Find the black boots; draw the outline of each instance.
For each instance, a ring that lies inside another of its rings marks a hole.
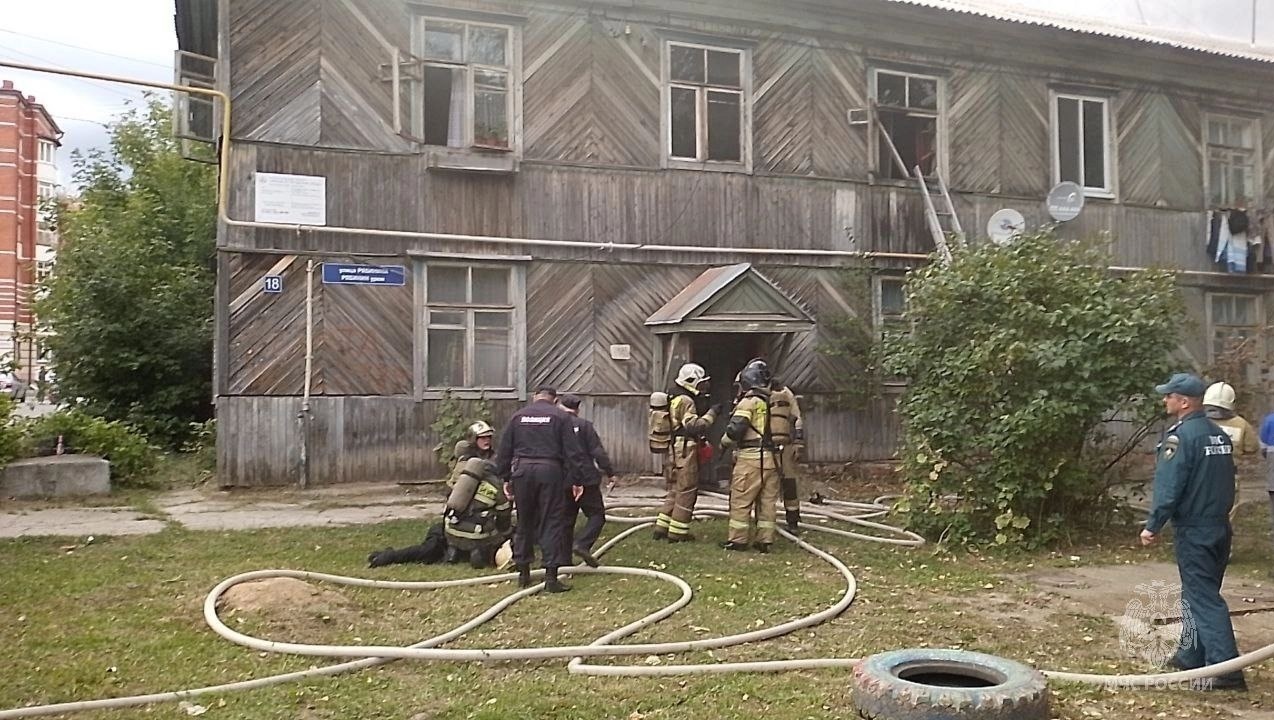
[[[570,591],[571,587],[567,586],[558,579],[558,572],[557,568],[546,568],[545,573],[545,590],[550,593],[562,593]]]
[[[521,589],[529,588],[531,585],[531,573],[529,565],[518,565],[517,568],[519,574],[518,587]]]
[[[726,542],[720,546],[724,549],[734,551],[748,551],[748,545],[744,543]]]
[[[653,539],[657,541],[662,540],[666,540],[668,537],[668,532],[667,528],[663,527],[656,527],[652,535]]]
[[[794,534],[799,534],[800,513],[799,509],[786,510],[786,523],[788,531]]]
[[[585,564],[592,568],[596,568],[600,566],[600,564],[596,557],[587,549],[582,547],[576,546],[573,550],[574,554],[578,556],[583,560]]]

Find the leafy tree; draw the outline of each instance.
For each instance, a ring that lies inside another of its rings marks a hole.
[[[215,273],[215,167],[182,159],[171,132],[169,107],[152,97],[144,108],[131,108],[110,126],[110,149],[75,155],[75,181],[82,195],[58,214],[62,245],[56,271],[36,311],[42,325],[53,333],[48,339],[62,397],[83,398],[86,409],[105,418],[133,423],[157,441],[178,445],[194,423],[211,417],[213,293]]]
[[[1166,377],[1183,311],[1171,274],[1160,270],[1114,275],[1107,254],[1090,244],[1063,241],[1043,230],[1006,247],[984,244],[960,253],[949,266],[933,265],[912,273],[908,284],[909,312],[915,323],[911,334],[886,339],[886,364],[911,382],[899,406],[906,426],[902,468],[909,486],[903,505],[917,531],[958,542],[1034,545],[1049,542],[1069,521],[1091,517],[1109,506],[1103,474],[1115,464],[1094,446],[1107,421],[1118,418],[1142,424],[1162,412],[1151,388]]]

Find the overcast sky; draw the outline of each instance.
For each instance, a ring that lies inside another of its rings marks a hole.
[[[58,66],[155,81],[172,81],[172,56],[176,45],[173,24],[173,0],[38,0],[31,2],[0,0],[6,6],[0,16],[0,60],[47,66]],[[1252,38],[1254,0],[1066,0],[983,0],[991,3],[1038,9],[1054,13],[1104,18],[1131,25],[1157,26],[1212,35],[1245,42]],[[123,110],[129,100],[139,100],[141,92],[131,87],[0,68],[0,78],[15,80],[17,87],[47,106],[66,134],[59,161],[64,183],[70,180],[70,154],[73,149],[105,145],[104,123]],[[1255,0],[1258,43],[1274,47],[1274,0]]]

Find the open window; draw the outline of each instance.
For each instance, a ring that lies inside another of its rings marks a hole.
[[[1258,122],[1254,119],[1226,115],[1208,114],[1205,121],[1206,163],[1205,184],[1210,208],[1245,207],[1262,195],[1258,186],[1259,131]]]
[[[1053,93],[1053,132],[1054,182],[1072,181],[1083,187],[1087,195],[1098,197],[1113,197],[1112,148],[1108,98],[1101,97]]]
[[[666,79],[665,88],[666,105],[665,130],[667,159],[671,165],[703,167],[746,168],[748,160],[748,133],[747,52],[743,49],[670,41],[665,44]]]
[[[514,135],[514,27],[430,17],[417,18],[413,40],[413,53],[418,59],[413,107],[413,134],[426,145],[461,149],[474,148],[492,151],[512,151]]]
[[[921,74],[879,69],[873,72],[873,97],[882,135],[877,142],[877,171],[880,177],[891,179],[909,179],[917,166],[926,177],[936,175],[941,169],[939,126],[943,103],[940,78]]]
[[[215,162],[214,154],[195,148],[216,144],[219,134],[219,105],[212,96],[182,91],[174,92],[174,101],[172,118],[174,135],[180,142],[182,156],[188,159],[210,162]],[[212,90],[216,88],[217,59],[189,52],[177,50],[174,59],[175,84],[185,86]]]

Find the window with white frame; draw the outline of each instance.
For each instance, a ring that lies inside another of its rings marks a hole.
[[[55,162],[56,145],[52,141],[44,140],[40,140],[38,144],[38,156],[39,162],[51,164]]]
[[[669,41],[666,45],[667,85],[667,152],[670,160],[688,162],[746,164],[746,123],[748,98],[745,89],[747,53],[739,49]]]
[[[1101,97],[1053,93],[1053,137],[1054,182],[1068,181],[1077,183],[1091,195],[1114,195],[1111,167],[1111,133],[1108,99]]]
[[[427,145],[508,151],[512,149],[514,110],[514,27],[428,17],[416,19],[412,53],[420,59],[413,116],[413,133]]]
[[[1252,383],[1258,382],[1260,369],[1264,356],[1262,331],[1263,325],[1261,301],[1260,296],[1216,293],[1208,293],[1207,301],[1210,365],[1240,363],[1248,376],[1243,380]]]
[[[1261,196],[1257,187],[1258,129],[1256,120],[1246,118],[1209,114],[1206,119],[1206,184],[1210,206],[1215,208],[1228,207],[1244,207],[1254,199]]]
[[[882,178],[905,179],[912,177],[917,166],[926,177],[937,174],[941,170],[940,157],[939,126],[942,102],[939,78],[906,72],[875,70],[873,86],[876,115],[885,136],[878,139],[877,171]]]
[[[514,270],[507,266],[431,264],[426,267],[425,310],[425,384],[430,389],[455,388],[514,389],[516,385],[516,348],[514,287]]]
[[[57,196],[55,184],[40,180],[37,187],[37,207],[36,209],[39,220],[38,226],[39,230],[46,231],[51,229],[51,223],[53,211],[52,204],[56,199]]]

